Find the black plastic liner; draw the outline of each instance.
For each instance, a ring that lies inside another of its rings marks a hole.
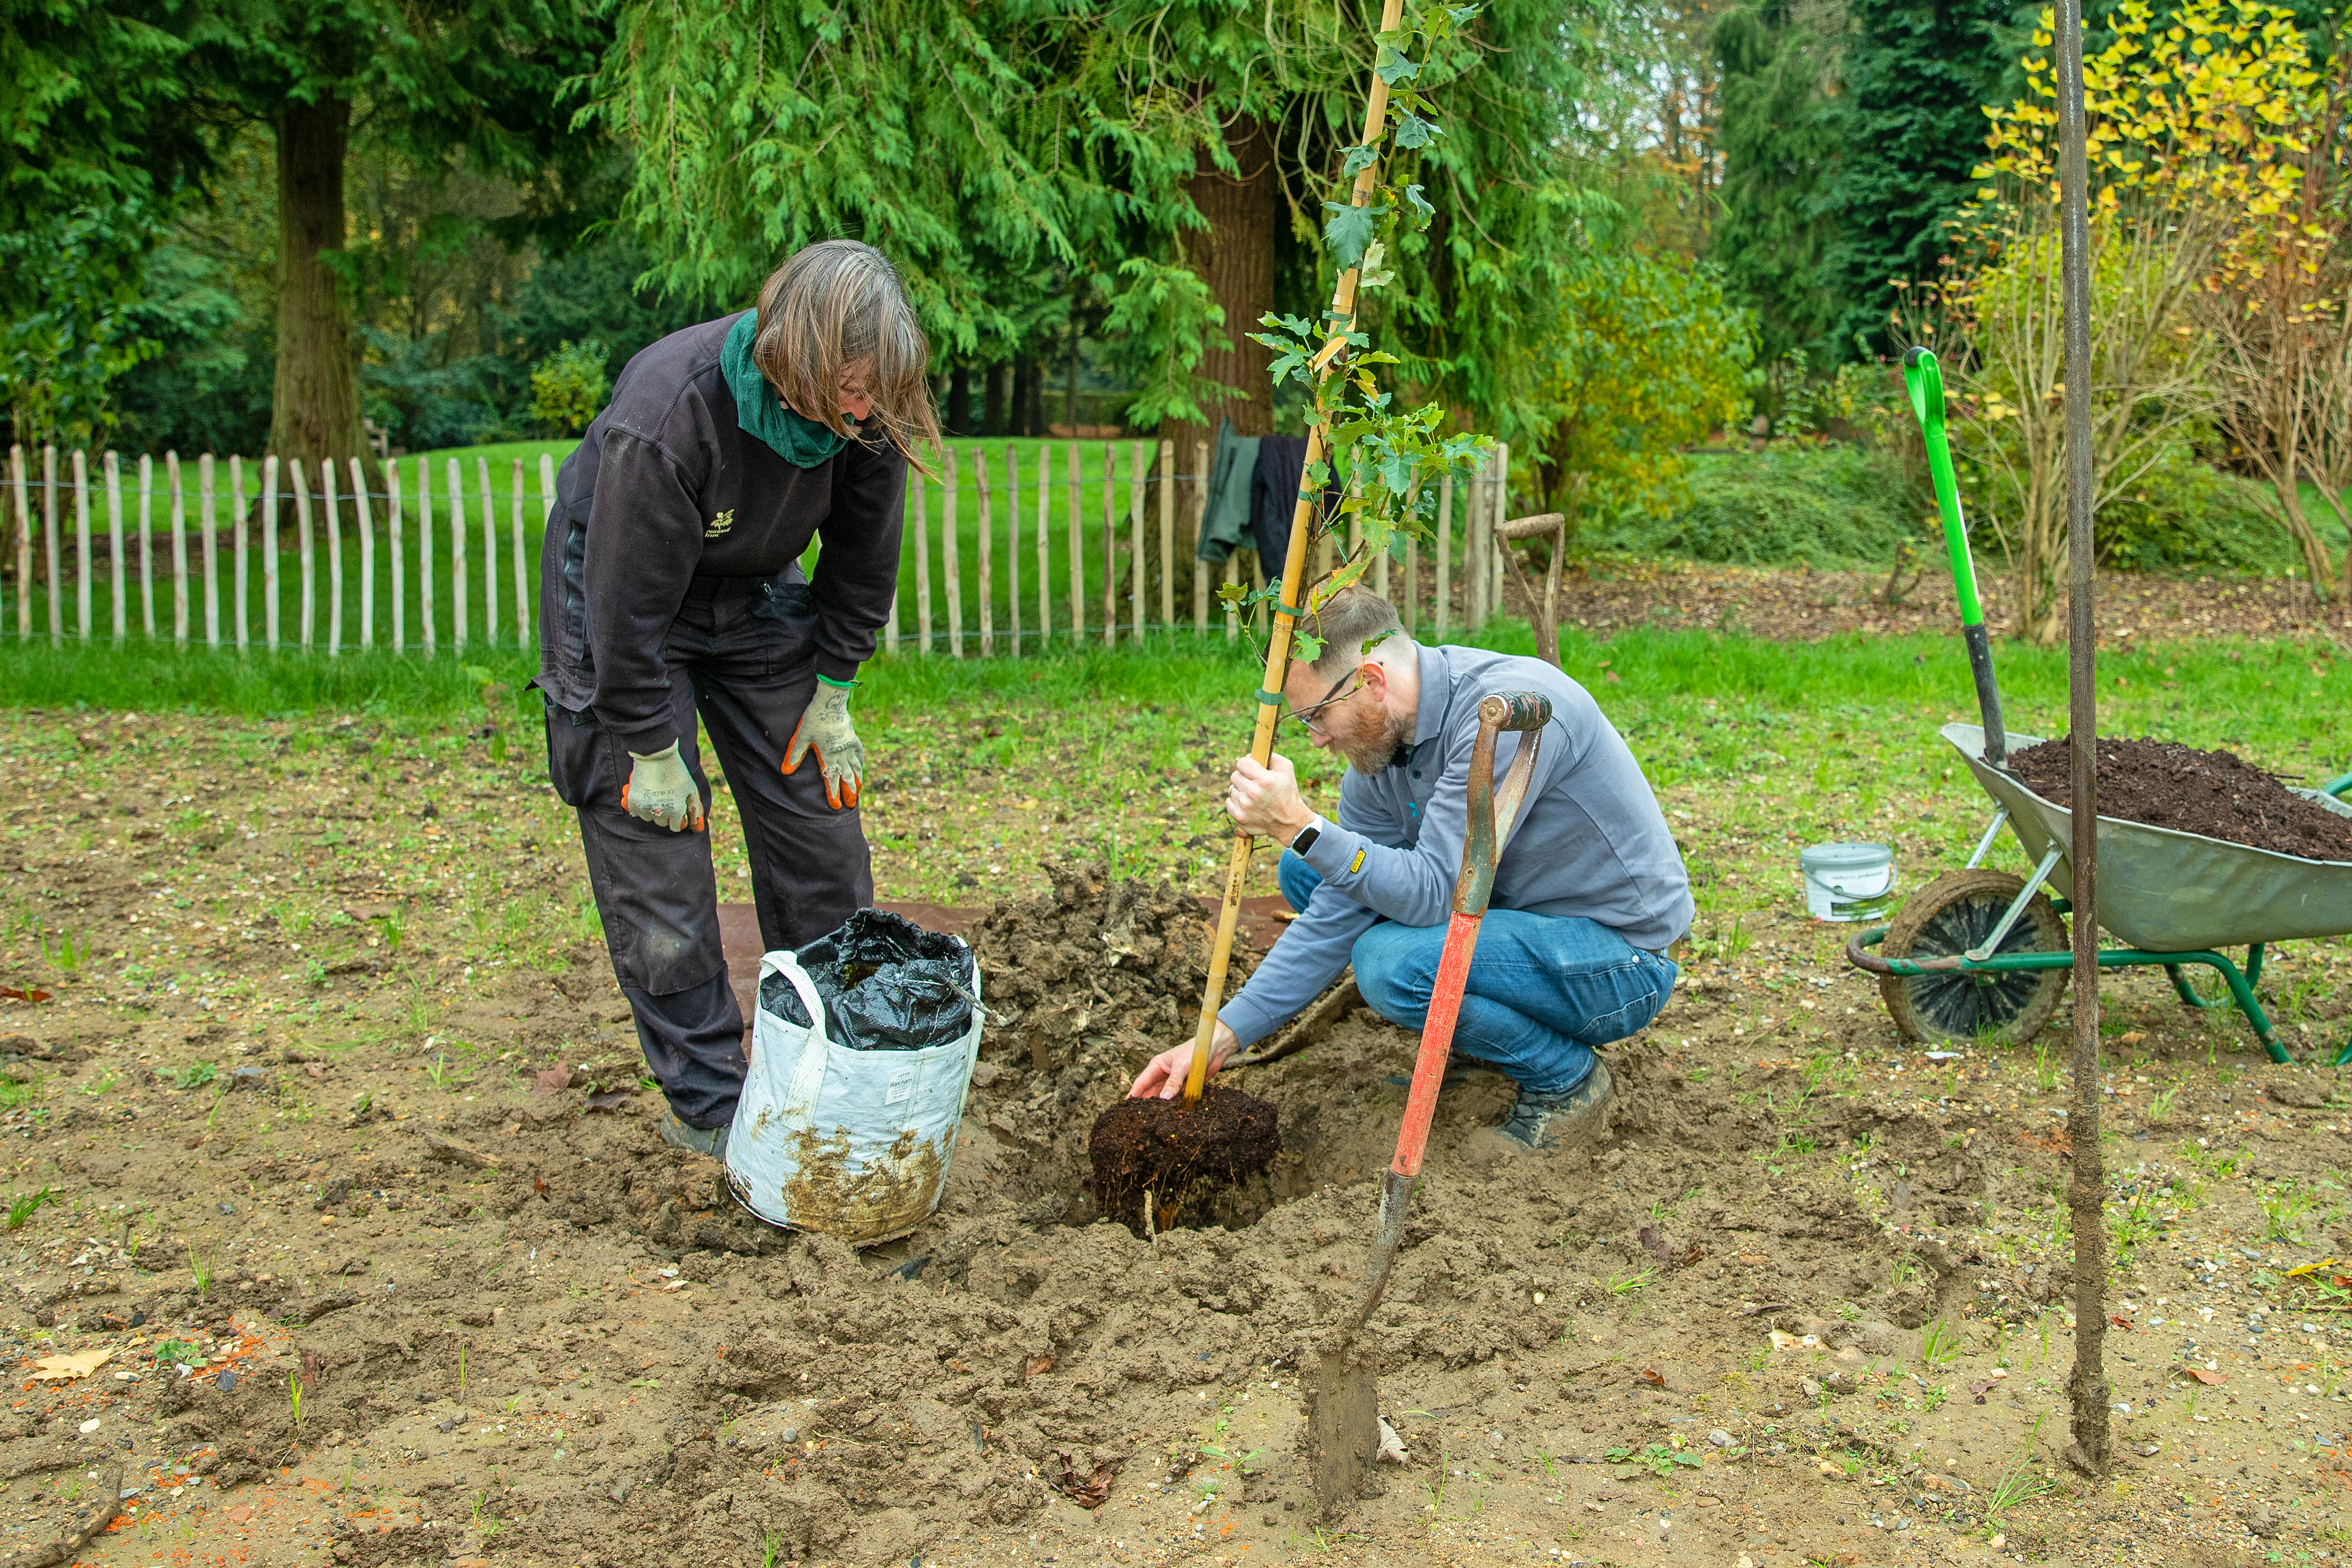
[[[856,910],[836,931],[796,951],[797,959],[811,979],[825,1010],[827,1037],[835,1044],[859,1050],[919,1050],[955,1043],[971,1030],[976,993],[976,962],[971,949],[958,937],[929,931],[898,915],[869,908]],[[762,978],[760,1008],[804,1028],[812,1022],[797,991],[782,974],[771,973]]]

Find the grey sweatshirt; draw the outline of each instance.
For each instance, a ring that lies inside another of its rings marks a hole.
[[[1420,683],[1413,742],[1395,763],[1369,777],[1351,768],[1342,778],[1338,824],[1326,823],[1303,858],[1324,879],[1298,920],[1288,925],[1245,985],[1219,1013],[1245,1047],[1296,1015],[1343,972],[1355,939],[1381,917],[1417,928],[1440,925],[1448,918],[1466,834],[1467,783],[1480,699],[1497,690],[1535,690],[1549,698],[1553,710],[1526,799],[1501,852],[1490,907],[1595,921],[1620,932],[1633,946],[1661,952],[1687,932],[1695,911],[1685,866],[1654,795],[1626,744],[1583,687],[1540,659],[1444,645],[1416,648]],[[1498,784],[1521,739],[1507,733],[1498,738],[1494,772]]]

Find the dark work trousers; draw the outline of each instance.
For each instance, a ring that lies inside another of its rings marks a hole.
[[[707,729],[742,820],[761,933],[767,951],[797,947],[825,934],[873,898],[870,858],[857,810],[829,808],[814,753],[791,776],[780,771],[784,750],[817,682],[811,654],[814,620],[806,585],[752,579],[696,580],[664,642],[677,740],[708,810],[712,790],[701,766],[695,718]],[[742,1020],[723,958],[713,866],[707,832],[668,830],[625,814],[620,801],[633,764],[625,746],[599,727],[593,714],[547,707],[550,773],[559,797],[577,810],[593,889],[618,982],[630,1002],[645,1057],[680,1121],[703,1129],[731,1120],[746,1070]]]

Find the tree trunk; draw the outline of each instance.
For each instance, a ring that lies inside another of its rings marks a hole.
[[[1189,231],[1183,240],[1190,264],[1207,283],[1223,312],[1223,334],[1230,346],[1206,353],[1197,370],[1201,376],[1238,390],[1239,396],[1208,407],[1205,425],[1171,422],[1160,433],[1174,439],[1181,468],[1187,467],[1194,440],[1214,440],[1219,417],[1230,419],[1239,436],[1263,436],[1273,432],[1273,390],[1269,376],[1270,351],[1249,339],[1263,315],[1276,308],[1275,258],[1286,212],[1275,165],[1276,149],[1263,124],[1244,115],[1225,127],[1226,147],[1238,167],[1239,178],[1217,169],[1203,150],[1186,191],[1210,226],[1207,232]]]
[[[365,455],[349,310],[335,275],[321,261],[322,253],[341,253],[345,246],[344,163],[349,142],[350,103],[331,98],[316,103],[287,102],[276,126],[279,259],[277,352],[269,450],[310,463]]]
[[[945,412],[946,434],[961,437],[971,435],[970,397],[971,370],[960,363],[950,370]]]
[[[984,367],[984,407],[982,435],[989,437],[1005,436],[1008,427],[1007,408],[1010,367],[1003,363],[995,363]]]
[[[1066,392],[1066,421],[1073,439],[1077,437],[1079,422],[1078,403],[1078,386],[1080,369],[1081,335],[1079,323],[1074,315],[1069,324]]]

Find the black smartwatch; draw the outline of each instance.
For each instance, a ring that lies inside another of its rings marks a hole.
[[[1308,826],[1300,830],[1288,847],[1291,852],[1303,856],[1319,837],[1319,824],[1311,822]]]

